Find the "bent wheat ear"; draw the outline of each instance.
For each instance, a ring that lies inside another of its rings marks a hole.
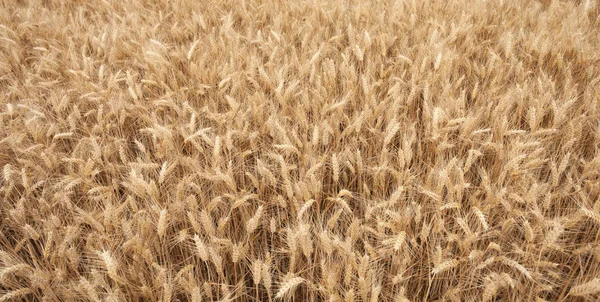
[[[451,260],[447,260],[434,267],[432,271],[432,274],[436,275],[454,268],[459,265],[459,261],[453,259]]]
[[[8,301],[13,301],[20,298],[22,299],[28,295],[32,293],[32,290],[28,288],[22,288],[16,290],[10,291],[1,296],[0,299],[1,302]]]
[[[385,240],[384,243],[385,244],[391,245],[395,251],[399,251],[403,245],[405,241],[406,237],[406,232],[403,231],[399,233],[399,234],[392,238]]]
[[[591,280],[573,287],[570,289],[569,294],[571,296],[578,296],[580,297],[600,293],[600,278],[595,278]]]
[[[252,234],[255,231],[259,224],[262,216],[263,210],[263,205],[259,206],[254,215],[247,221],[246,226],[246,230],[248,234]]]
[[[290,278],[286,281],[281,284],[278,291],[275,296],[276,299],[281,299],[291,294],[291,293],[296,287],[304,282],[304,279],[300,277],[292,277],[294,278]]]

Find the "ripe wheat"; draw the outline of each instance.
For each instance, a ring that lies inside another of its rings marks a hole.
[[[598,0],[441,1],[437,0],[235,1],[3,0],[0,9],[0,301],[595,301],[600,299],[600,4]]]

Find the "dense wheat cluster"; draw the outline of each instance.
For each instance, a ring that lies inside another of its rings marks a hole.
[[[597,301],[600,297],[600,7],[599,1],[418,1],[119,1],[4,1],[0,12],[0,301]]]

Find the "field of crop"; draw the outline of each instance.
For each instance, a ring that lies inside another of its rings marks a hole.
[[[1,0],[0,5],[0,302],[9,301],[594,301],[600,300],[600,2],[596,0],[571,1],[499,0],[274,1],[96,0]]]

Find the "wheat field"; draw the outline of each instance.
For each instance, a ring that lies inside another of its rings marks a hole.
[[[599,301],[600,292],[600,1],[467,0],[311,1],[253,1],[114,0],[70,1],[2,0],[0,10],[0,301]]]

